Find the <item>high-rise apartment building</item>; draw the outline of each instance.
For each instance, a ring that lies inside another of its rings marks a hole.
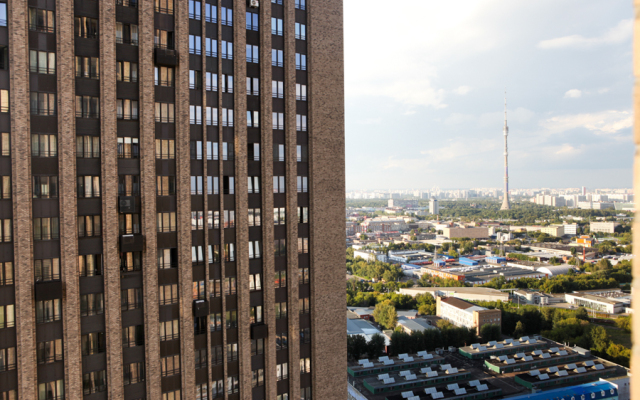
[[[0,400],[91,399],[129,400],[256,399],[285,400],[346,398],[346,386],[334,377],[345,369],[344,264],[344,138],[342,0],[11,0],[0,5]]]

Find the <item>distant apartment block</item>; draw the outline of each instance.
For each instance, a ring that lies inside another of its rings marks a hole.
[[[457,298],[443,297],[436,297],[436,315],[441,318],[449,321],[453,324],[460,327],[465,327],[475,329],[478,335],[482,326],[486,324],[496,324],[501,327],[501,310],[492,310],[478,306],[463,300]]]
[[[448,238],[466,238],[481,239],[489,237],[489,228],[484,227],[472,228],[448,227],[442,229],[444,236]]]
[[[589,228],[591,233],[602,233],[613,234],[615,231],[615,229],[619,224],[615,222],[591,222]]]

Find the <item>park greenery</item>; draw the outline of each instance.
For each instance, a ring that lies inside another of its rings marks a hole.
[[[449,346],[460,347],[469,345],[478,341],[475,330],[463,327],[457,327],[445,320],[439,320],[437,324],[438,329],[428,329],[421,332],[416,330],[410,334],[398,329],[393,332],[390,339],[391,343],[389,349],[389,354],[393,356],[400,354],[406,353],[410,354],[425,350],[432,351],[438,348],[446,348]]]
[[[373,359],[382,356],[385,350],[386,340],[382,334],[376,333],[371,338],[368,343],[364,336],[358,335],[349,335],[347,339],[347,352],[349,360],[356,361],[360,359],[364,356],[369,359]]]

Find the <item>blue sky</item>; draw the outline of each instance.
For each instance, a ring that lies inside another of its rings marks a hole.
[[[379,189],[501,187],[503,171],[503,96],[507,89],[509,121],[510,187],[515,188],[550,187],[631,187],[633,150],[632,131],[632,2],[628,0],[427,0],[419,1],[345,0],[345,52],[347,189]]]

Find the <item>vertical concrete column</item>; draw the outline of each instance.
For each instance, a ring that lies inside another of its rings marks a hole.
[[[250,313],[248,229],[247,211],[248,207],[248,190],[247,179],[248,173],[247,150],[247,112],[246,77],[246,10],[247,4],[246,0],[234,0],[234,88],[234,131],[235,175],[236,184],[235,197],[235,213],[237,290],[239,380],[241,399],[252,399],[251,372],[250,324]]]
[[[265,399],[276,399],[277,393],[276,368],[276,337],[275,300],[275,286],[274,282],[275,270],[275,263],[273,250],[274,236],[273,210],[274,206],[273,181],[273,125],[272,74],[271,59],[272,55],[271,2],[261,2],[259,15],[260,37],[260,58],[261,62],[260,75],[260,95],[261,103],[260,107],[261,155],[262,204],[261,213],[262,232],[263,290],[263,318],[268,327],[268,336],[265,341],[264,348],[264,354],[265,366],[264,370],[265,386]]]
[[[75,105],[75,84],[74,63],[75,57],[74,40],[74,0],[58,0],[56,4],[57,29],[57,71],[58,85],[57,96],[59,184],[60,258],[62,279],[65,290],[63,297],[63,316],[65,379],[65,388],[66,396],[71,399],[82,399],[82,374],[79,279],[77,265],[78,245],[77,222],[76,162],[75,145],[76,140],[75,129],[76,124]]]
[[[297,113],[296,102],[296,67],[295,10],[293,1],[284,1],[284,77],[285,127],[286,209],[287,247],[288,313],[289,385],[289,397],[293,399],[300,399],[300,373],[299,369],[300,351],[299,321],[300,317],[299,303],[298,234],[297,211],[298,204],[297,181],[297,157],[296,152],[297,136],[296,117]]]
[[[334,278],[343,272],[344,255],[341,249],[345,249],[345,154],[344,131],[344,54],[343,31],[343,0],[316,0],[307,4],[308,26],[309,118],[308,123],[309,134],[310,202],[310,259],[312,354],[311,364],[312,380],[312,395],[314,399],[337,399],[346,397],[346,381],[340,383],[335,380],[335,371],[346,371],[346,319],[342,313],[347,308],[343,281]]]
[[[180,304],[180,332],[182,384],[182,393],[183,399],[191,399],[195,397],[194,332],[193,328],[192,295],[193,269],[191,255],[192,238],[190,217],[191,209],[191,200],[190,181],[191,171],[190,148],[189,93],[189,32],[188,1],[177,1],[174,8],[175,44],[178,54],[179,62],[176,68],[175,109],[176,161],[177,232]]]
[[[32,254],[33,250],[31,192],[31,167],[29,91],[28,34],[28,0],[13,0],[8,6],[9,43],[10,73],[11,150],[13,211],[14,276],[15,280],[15,317],[17,348],[17,367],[18,389],[21,399],[30,400],[37,400],[37,371],[33,367],[36,363],[35,321],[33,288],[34,276]]]
[[[155,144],[155,104],[154,61],[154,2],[150,0],[139,1],[138,11],[139,15],[139,83],[140,98],[139,107],[141,198],[141,227],[145,242],[142,268],[143,272],[145,348],[146,398],[151,399],[161,399],[161,381],[159,325],[158,280],[157,249],[156,205],[156,167]]]

